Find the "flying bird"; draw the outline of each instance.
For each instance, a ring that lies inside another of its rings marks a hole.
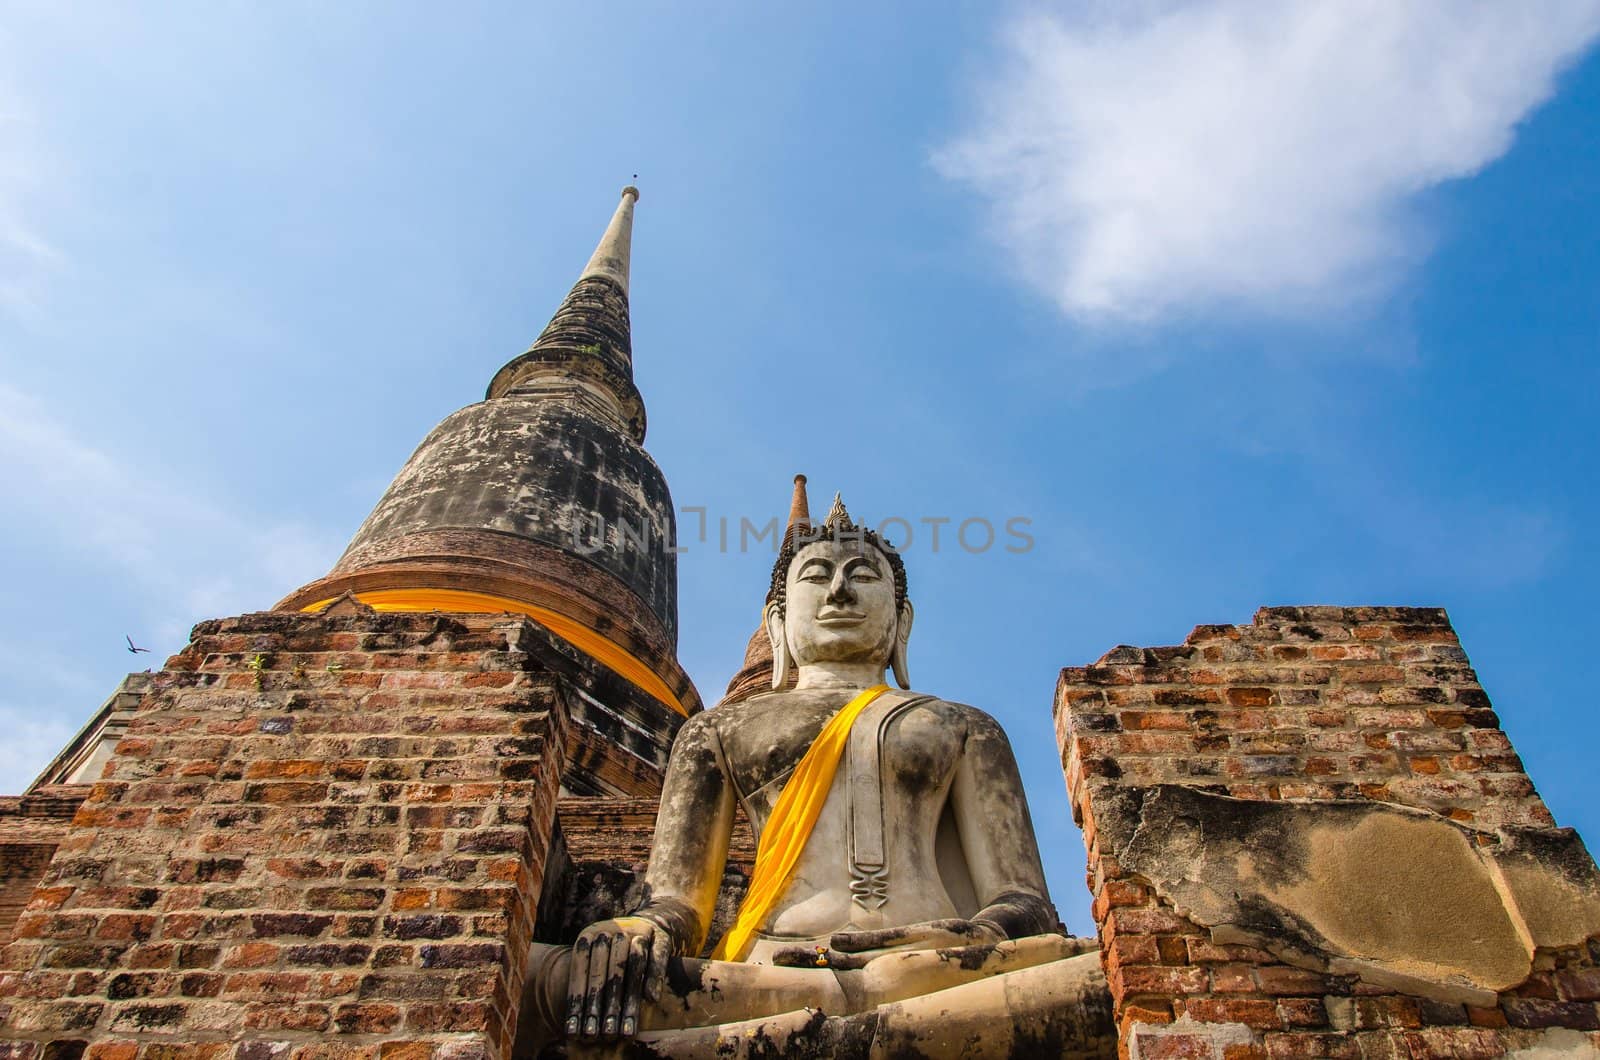
[[[130,637],[125,634],[125,638],[130,653],[149,653],[151,649],[135,646]]]

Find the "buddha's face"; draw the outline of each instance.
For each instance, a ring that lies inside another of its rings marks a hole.
[[[876,547],[859,540],[828,540],[816,541],[798,551],[786,574],[785,635],[794,661],[801,666],[819,662],[874,662],[886,667],[893,649],[897,618],[894,583],[889,563]]]

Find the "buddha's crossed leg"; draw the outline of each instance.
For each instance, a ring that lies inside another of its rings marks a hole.
[[[569,1042],[570,1055],[670,1057],[769,1055],[774,1048],[796,1056],[866,1056],[913,1047],[918,1055],[1006,1056],[1027,1054],[1015,1050],[1049,1045],[1057,1055],[1100,1056],[1114,1039],[1108,995],[1096,952],[1084,952],[1085,941],[1044,935],[989,945],[889,952],[867,959],[859,968],[791,967],[688,959],[671,961],[661,998],[640,1007],[640,1034],[633,1040],[587,1046]],[[571,951],[540,946],[529,974],[540,981],[525,1002],[539,1008],[534,1017],[554,1029],[564,1015],[566,974]]]

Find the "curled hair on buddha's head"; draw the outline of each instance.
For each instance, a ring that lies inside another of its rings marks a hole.
[[[905,607],[907,600],[907,582],[904,564],[897,550],[872,529],[861,527],[852,522],[838,494],[823,525],[814,528],[803,525],[791,526],[784,539],[773,569],[766,604],[781,615],[785,613],[787,572],[796,555],[806,546],[821,541],[861,541],[874,547],[888,560],[893,580],[897,611]]]

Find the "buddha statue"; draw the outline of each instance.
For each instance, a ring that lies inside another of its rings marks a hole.
[[[777,559],[762,620],[773,652],[772,690],[696,715],[683,726],[671,752],[640,908],[585,928],[571,948],[538,946],[530,966],[528,1000],[572,1056],[1115,1056],[1109,999],[1093,941],[1066,937],[1051,904],[1016,762],[999,724],[974,707],[910,691],[907,651],[913,618],[902,557],[872,531],[854,525],[839,499],[820,528],[810,527],[798,478],[798,507]],[[709,960],[696,959],[705,944],[739,807],[759,839],[756,865],[743,905]],[[899,689],[883,683],[891,669]]]

